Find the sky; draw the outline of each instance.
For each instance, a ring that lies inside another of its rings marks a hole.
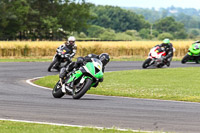
[[[193,8],[200,9],[200,0],[86,0],[86,2],[95,3],[93,4],[100,5],[109,5],[125,7],[138,7],[147,8],[151,8],[153,7],[157,9],[163,7],[161,8],[166,8],[172,6],[172,5],[176,7],[189,8]]]

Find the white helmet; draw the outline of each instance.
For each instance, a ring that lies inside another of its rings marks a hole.
[[[74,36],[70,36],[68,39],[68,44],[73,45],[74,44],[76,39],[75,38]]]

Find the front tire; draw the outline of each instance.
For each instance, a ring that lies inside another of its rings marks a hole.
[[[54,98],[62,98],[60,97],[64,96],[64,92],[63,94],[61,87],[62,89],[62,87],[60,83],[60,79],[54,87],[52,91],[52,94]]]
[[[73,92],[73,99],[79,99],[90,89],[92,82],[92,80],[90,79],[86,79],[85,82],[85,84],[81,90],[77,92],[76,91],[74,88]]]
[[[188,55],[185,55],[181,62],[183,64],[184,64],[190,59],[190,55],[186,54]]]
[[[58,61],[56,57],[53,62],[52,62],[48,68],[48,72],[51,72],[51,70],[53,67],[57,62]]]
[[[146,59],[142,66],[144,69],[150,66],[150,63],[152,59],[148,58],[149,59]]]

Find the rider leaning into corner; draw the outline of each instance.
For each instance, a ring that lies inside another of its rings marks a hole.
[[[59,51],[63,49],[65,47],[67,47],[70,51],[70,56],[71,58],[75,56],[77,49],[77,45],[75,43],[76,40],[74,36],[70,36],[68,39],[68,41],[67,41],[63,44],[57,48],[57,51]]]
[[[165,52],[166,52],[166,56],[163,57],[163,58],[164,61],[169,68],[170,64],[170,63],[172,59],[173,55],[173,47],[172,42],[171,44],[169,39],[164,39],[162,44],[158,45],[155,45],[161,47],[161,49],[162,47]]]
[[[70,58],[73,58],[75,56],[77,49],[77,45],[75,43],[76,40],[74,36],[70,36],[66,42],[57,48],[57,52],[60,51],[65,47],[69,49],[70,51]]]
[[[102,63],[103,65],[103,69],[102,71],[104,72],[106,64],[110,61],[110,59],[109,54],[105,53],[103,53],[99,55],[93,54],[89,54],[88,56],[82,57],[78,57],[76,62],[72,62],[67,66],[62,68],[60,72],[59,78],[64,79],[64,78],[67,74],[68,73],[74,69],[75,67],[76,69],[80,68],[80,67],[88,62],[92,62],[91,58],[95,58],[99,59]],[[99,82],[103,82],[103,77],[100,81],[99,79]],[[74,85],[69,85],[72,86]]]

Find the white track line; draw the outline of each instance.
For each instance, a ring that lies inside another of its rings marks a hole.
[[[6,119],[1,119],[0,117],[0,120],[17,121],[16,122],[34,123],[39,124],[46,124],[50,125],[63,126],[78,127],[83,128],[88,126],[74,125],[65,124],[53,123],[44,122],[30,121],[22,120]],[[52,88],[44,87],[34,84],[32,81],[33,81],[44,77],[37,77],[35,78],[26,80],[27,83],[33,86],[44,89],[48,90],[52,90]],[[170,102],[168,101],[172,102],[187,103],[200,104],[200,103],[192,102],[176,101],[171,100],[167,100],[151,99],[146,99],[144,100],[151,101],[165,101]],[[130,131],[129,129],[112,128],[97,127],[93,126],[95,127],[88,127],[90,128],[105,129],[114,129],[122,131]],[[136,132],[142,132],[151,133],[154,131],[147,131],[135,130],[131,130],[131,131]],[[134,99],[140,99],[138,98],[132,98],[126,97],[112,96],[108,96],[111,97],[123,98]],[[97,96],[99,96],[106,97],[101,95],[96,95]],[[92,94],[87,94],[90,95],[94,95]],[[161,132],[164,133],[166,132]]]
[[[46,124],[50,125],[63,126],[78,127],[83,128],[88,126],[75,125],[65,124],[54,123],[44,122],[33,121],[21,120],[10,119],[6,119],[0,118],[0,120],[5,120],[17,122],[33,123],[38,124]],[[130,131],[130,130],[134,132],[142,132],[151,133],[154,131],[149,131],[133,130],[129,129],[113,128],[97,127],[96,126],[92,127],[94,126],[88,128],[90,128],[103,129],[101,130],[106,129],[114,129],[122,131]],[[26,80],[26,84],[27,83],[35,87],[36,87],[48,90],[52,90],[52,88],[44,87],[34,84],[32,81],[37,80],[41,78],[44,78],[42,77],[37,77],[30,79]],[[96,96],[100,96],[102,95],[98,95]],[[91,95],[93,94],[88,94]],[[161,132],[164,133],[166,132]]]
[[[128,129],[114,128],[116,127],[112,128],[99,127],[93,126],[86,126],[76,125],[64,124],[56,123],[42,122],[34,121],[22,120],[10,119],[6,119],[0,118],[0,120],[5,121],[20,122],[28,123],[39,124],[49,125],[62,126],[74,127],[85,128],[94,128],[103,130],[106,129],[113,129],[121,131],[127,131],[140,132],[151,133],[154,131],[149,131],[135,130]],[[166,132],[161,132],[164,133]]]
[[[182,101],[166,100],[152,99],[144,99],[142,100],[151,101],[163,101],[167,102],[182,103],[196,104],[200,104],[200,103],[196,102],[192,102]],[[34,84],[32,81],[37,80],[41,78],[44,78],[42,77],[37,77],[30,79],[26,80],[27,83],[33,86],[44,89],[48,90],[52,90],[52,88],[45,87]],[[129,97],[115,96],[105,96],[108,97],[113,97],[120,98],[133,99],[140,100],[143,98],[135,98]],[[93,95],[95,96],[106,97],[102,95],[89,94],[86,95]]]
[[[41,78],[44,78],[42,77],[34,77],[36,78],[26,80],[26,84],[27,83],[35,87],[42,88],[42,89],[53,90],[51,88],[40,86],[33,83],[32,81],[37,80]]]

